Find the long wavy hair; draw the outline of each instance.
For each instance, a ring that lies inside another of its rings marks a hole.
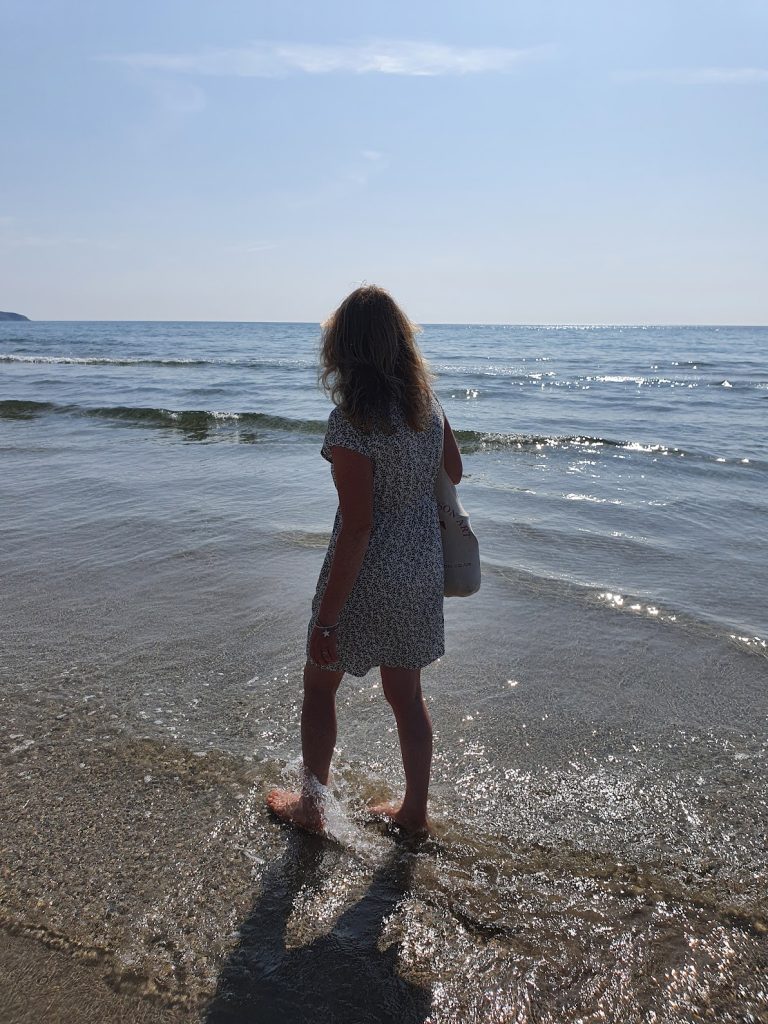
[[[386,290],[375,285],[365,285],[350,293],[322,325],[320,361],[320,382],[335,404],[339,406],[352,424],[365,433],[375,430],[391,433],[395,430],[391,415],[392,402],[398,404],[412,430],[420,431],[426,427],[430,408],[431,388],[434,375],[418,348],[415,337],[422,329],[410,321]]]

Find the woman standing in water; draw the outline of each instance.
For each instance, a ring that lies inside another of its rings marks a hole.
[[[330,543],[318,580],[308,631],[301,727],[304,780],[300,794],[276,788],[267,795],[268,806],[281,817],[313,831],[323,830],[323,788],[327,786],[337,732],[336,693],[345,672],[361,678],[374,666],[380,667],[383,690],[396,718],[406,782],[403,803],[371,805],[370,812],[388,817],[409,831],[428,830],[427,801],[432,755],[432,726],[421,688],[420,669],[444,654],[443,589],[443,555],[434,485],[442,458],[454,484],[462,478],[462,461],[453,432],[431,388],[431,373],[415,342],[416,328],[384,289],[366,285],[352,292],[323,325],[321,380],[334,401],[321,453],[330,462],[339,502]]]

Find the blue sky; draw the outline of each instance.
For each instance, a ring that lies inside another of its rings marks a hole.
[[[3,158],[0,164],[0,306],[40,319],[318,320],[362,280],[383,284],[421,322],[594,323],[768,323],[768,0],[677,0],[408,2],[366,3],[283,0],[134,0],[130,3],[5,0],[0,8],[0,93]]]

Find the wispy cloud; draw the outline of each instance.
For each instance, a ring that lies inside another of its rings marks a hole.
[[[425,42],[401,41],[381,41],[356,45],[321,45],[256,42],[241,48],[205,50],[193,53],[136,53],[103,55],[98,59],[119,62],[133,67],[201,75],[245,77],[275,77],[293,73],[319,74],[342,73],[361,74],[372,73],[408,76],[429,76],[511,72],[523,62],[544,57],[553,52],[550,46],[516,49],[500,47],[472,48]]]
[[[619,77],[626,80],[653,80],[685,85],[705,85],[712,84],[735,85],[768,83],[768,68],[757,68],[751,67],[739,68],[705,67],[706,68],[674,69],[656,69],[622,72]]]

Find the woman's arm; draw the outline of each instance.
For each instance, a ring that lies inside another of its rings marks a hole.
[[[367,550],[373,523],[373,463],[371,458],[353,450],[334,445],[331,449],[341,517],[341,526],[337,539],[328,580],[318,612],[317,621],[326,625],[335,623],[354,585]]]
[[[463,473],[463,466],[460,451],[448,419],[444,415],[444,429],[443,452],[444,462],[447,474],[454,484],[458,484],[461,481]]]

